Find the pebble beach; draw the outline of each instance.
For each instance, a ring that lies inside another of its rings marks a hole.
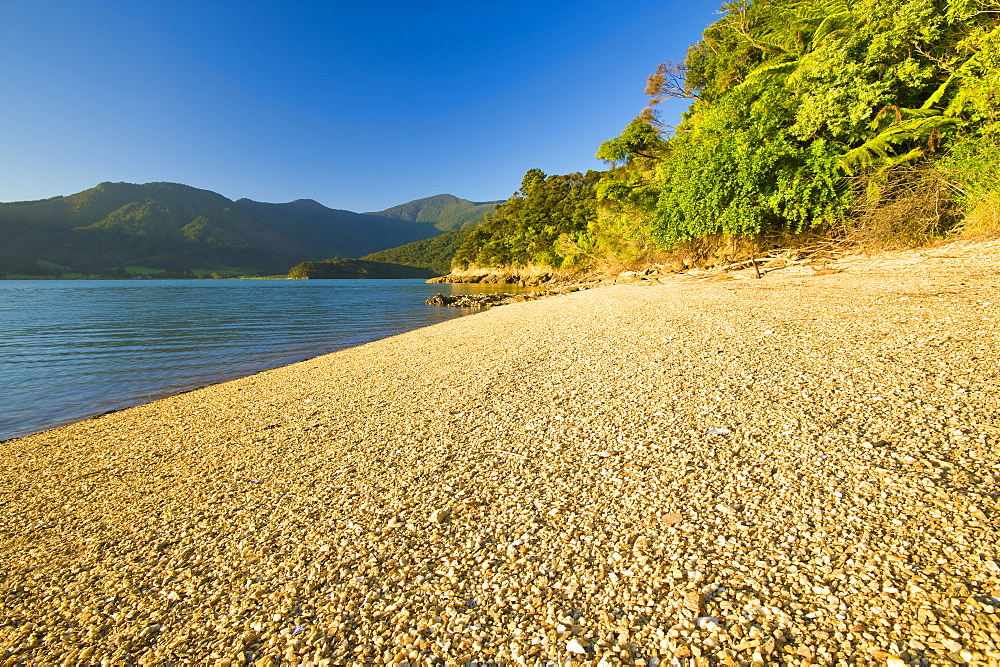
[[[0,665],[98,664],[333,665],[1000,665],[1000,241],[980,241],[838,260],[823,267],[795,266],[755,279],[753,270],[714,274],[693,272],[510,305],[20,439],[0,443]]]

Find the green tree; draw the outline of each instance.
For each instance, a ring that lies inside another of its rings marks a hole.
[[[470,232],[454,256],[453,265],[457,267],[478,266],[482,267],[519,266],[538,264],[560,267],[575,265],[589,241],[589,227],[596,217],[596,201],[595,186],[601,176],[600,172],[590,171],[585,174],[547,175],[539,169],[531,169],[523,176],[521,188],[508,201],[498,205],[493,214],[487,214],[484,220]]]
[[[618,137],[602,144],[597,156],[617,164],[599,190],[603,211],[624,217],[647,213],[652,234],[667,247],[689,238],[717,234],[748,235],[771,229],[797,230],[836,223],[850,212],[855,194],[848,176],[859,175],[877,186],[879,172],[919,161],[932,165],[967,136],[978,145],[995,123],[997,88],[991,79],[996,71],[996,0],[893,0],[739,1],[723,4],[723,16],[706,30],[681,67],[662,64],[646,84],[651,106]],[[651,153],[642,146],[642,137],[655,137],[655,104],[668,96],[693,100],[674,136]],[[646,164],[636,168],[637,158],[646,158]]]

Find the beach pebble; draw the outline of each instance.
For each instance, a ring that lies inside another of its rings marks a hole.
[[[430,518],[432,522],[440,524],[448,521],[451,516],[451,510],[448,508],[438,508],[431,513]]]
[[[719,619],[712,617],[700,617],[695,620],[695,624],[699,629],[718,630],[722,629],[722,623]]]

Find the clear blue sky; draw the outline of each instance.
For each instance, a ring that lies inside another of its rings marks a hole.
[[[277,202],[309,197],[333,208],[369,211],[444,192],[475,200],[507,198],[530,167],[557,174],[603,167],[593,156],[600,142],[617,134],[645,105],[644,80],[662,60],[679,60],[717,14],[719,0],[643,0],[422,1],[88,0],[2,0],[0,16],[0,201],[28,200],[78,192],[104,181],[172,181],[216,191],[228,197]],[[677,121],[683,103],[665,107],[664,119]]]

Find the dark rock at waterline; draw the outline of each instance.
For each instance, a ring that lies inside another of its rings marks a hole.
[[[425,302],[428,305],[448,305],[448,300],[452,297],[445,297],[443,294],[439,293],[433,297],[427,299]]]
[[[446,296],[440,293],[426,300],[427,304],[453,307],[474,308],[483,308],[533,300],[555,295],[564,292],[548,291],[540,291],[520,294],[502,293]]]
[[[447,296],[439,293],[424,302],[429,305],[470,308],[485,308],[519,302],[531,301],[597,287],[602,284],[599,280],[590,282],[559,286],[558,288],[518,293],[495,293],[456,295]]]

